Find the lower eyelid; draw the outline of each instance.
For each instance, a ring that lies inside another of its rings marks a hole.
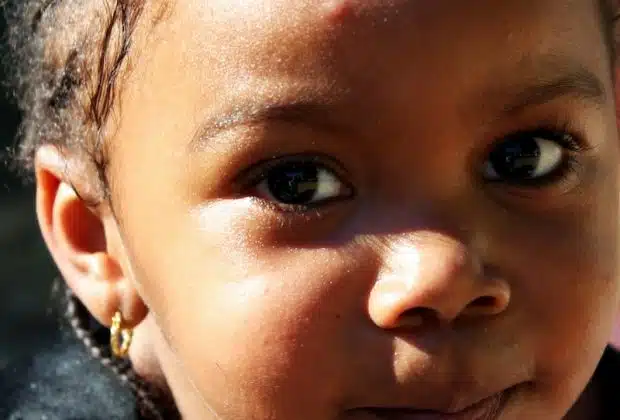
[[[558,197],[569,193],[577,189],[584,181],[584,174],[585,170],[583,162],[571,156],[562,166],[559,172],[551,178],[546,180],[517,183],[512,183],[501,181],[486,181],[487,185],[492,188],[500,194],[505,193],[511,196],[533,199]]]
[[[275,217],[278,224],[287,223],[293,223],[294,221],[305,222],[317,221],[325,218],[337,211],[337,201],[323,203],[319,206],[285,205],[280,205],[274,202],[254,197],[254,201],[261,212],[264,211],[271,217]],[[283,227],[284,225],[279,226]]]

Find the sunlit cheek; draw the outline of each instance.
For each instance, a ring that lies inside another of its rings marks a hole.
[[[329,242],[339,246],[343,245],[342,241],[336,244],[346,222],[345,217],[347,213],[341,205],[333,206],[329,212],[321,210],[310,210],[304,213],[270,208],[264,199],[253,197],[217,200],[195,208],[192,212],[192,220],[202,237],[202,241],[217,245],[220,250],[226,250],[225,258],[233,260],[236,264],[246,265],[270,263],[274,255],[309,247],[315,247]],[[332,185],[328,185],[317,193],[323,194],[331,194]]]
[[[326,320],[331,319],[328,314],[334,312],[325,296],[329,293],[329,283],[313,283],[313,279],[296,264],[292,264],[281,272],[277,266],[261,274],[233,279],[214,279],[202,297],[192,293],[188,294],[184,306],[203,310],[192,310],[193,315],[181,315],[195,327],[185,331],[184,337],[177,337],[178,354],[185,364],[186,369],[207,399],[224,389],[229,393],[231,399],[249,397],[269,400],[277,397],[268,395],[276,389],[299,388],[298,383],[311,383],[319,366],[309,370],[316,358],[321,359],[321,365],[327,366],[336,371],[335,355],[324,353],[329,349],[338,348],[333,330],[328,324],[317,319],[318,313]],[[338,380],[335,373],[333,381]]]
[[[248,198],[216,201],[195,209],[192,215],[198,228],[196,246],[203,249],[195,252],[192,264],[202,264],[201,271],[207,275],[208,290],[204,292],[214,296],[209,303],[208,313],[214,316],[227,316],[225,323],[231,325],[221,332],[232,338],[241,337],[250,330],[260,335],[264,325],[273,325],[287,322],[287,314],[294,314],[318,299],[314,294],[322,294],[321,286],[326,278],[337,277],[343,269],[335,251],[311,249],[295,249],[284,244],[276,246],[269,241],[270,232],[277,229],[271,219],[258,209],[255,200]]]
[[[189,337],[196,343],[187,347],[196,351],[197,359],[207,359],[205,351],[212,354],[220,367],[230,371],[237,370],[238,366],[249,362],[248,357],[253,354],[252,348],[260,347],[269,352],[264,347],[274,340],[274,331],[282,331],[292,327],[283,320],[282,314],[286,312],[286,301],[277,298],[278,293],[276,287],[269,288],[269,284],[273,282],[270,277],[257,275],[228,281],[221,279],[209,288],[210,297],[208,302],[193,301],[195,306],[203,305],[205,309],[199,318],[200,330],[205,332],[202,336]],[[214,342],[218,343],[217,347],[210,346]],[[267,358],[265,353],[259,357]],[[260,360],[255,361],[260,365]]]
[[[356,268],[369,259],[344,250],[344,246],[324,247],[293,247],[284,242],[269,241],[270,233],[280,229],[269,211],[261,210],[254,199],[217,200],[194,209],[184,227],[178,233],[178,245],[169,250],[175,263],[169,266],[158,265],[161,269],[157,274],[166,285],[165,301],[171,302],[166,329],[172,336],[173,346],[196,382],[207,391],[232,385],[241,387],[260,379],[261,383],[280,385],[304,380],[308,365],[313,367],[313,360],[321,358],[323,365],[335,370],[335,362],[330,362],[340,353],[327,350],[337,348],[348,330],[338,331],[334,320],[341,314],[353,314],[361,307],[366,283]]]
[[[255,204],[252,198],[230,200],[220,200],[195,208],[192,212],[192,217],[199,231],[199,235],[211,244],[219,243],[220,256],[225,258],[224,263],[234,264],[238,270],[260,262],[256,254],[265,245],[260,241],[260,237],[250,230],[261,220],[255,220]]]
[[[203,401],[221,413],[226,413],[228,404],[238,407],[261,400],[270,400],[269,396],[262,396],[286,382],[286,376],[295,377],[300,375],[286,375],[297,368],[295,355],[298,346],[297,341],[304,326],[299,315],[300,309],[275,282],[279,279],[267,274],[233,279],[205,279],[203,286],[183,293],[182,304],[174,312],[167,329],[172,335],[171,342],[175,356],[182,369],[182,374],[193,383]]]

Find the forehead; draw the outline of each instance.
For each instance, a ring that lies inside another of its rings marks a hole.
[[[460,91],[479,89],[481,81],[495,79],[501,74],[516,78],[515,70],[529,66],[537,67],[538,58],[547,62],[549,56],[568,57],[604,79],[608,78],[608,59],[601,28],[598,0],[223,0],[174,2],[173,10],[166,22],[159,26],[160,37],[149,37],[153,42],[145,48],[169,84],[171,75],[179,76],[175,82],[196,84],[213,105],[248,92],[251,96],[276,94],[287,89],[294,96],[307,89],[314,90],[372,91],[376,94],[389,93],[389,83],[398,91],[397,82],[408,82],[408,88],[420,95],[433,95],[428,89],[436,89],[435,81],[460,87],[444,94],[461,95]]]
[[[404,30],[398,24],[408,26],[408,35],[431,33],[441,30],[449,35],[462,30],[477,27],[479,32],[492,32],[502,26],[504,34],[510,34],[526,25],[529,30],[544,27],[559,31],[572,26],[576,23],[593,23],[600,30],[599,16],[604,0],[507,0],[503,1],[485,0],[265,0],[213,0],[208,2],[194,0],[176,5],[181,10],[192,11],[217,33],[224,31],[234,35],[239,41],[251,39],[256,41],[262,36],[277,34],[280,38],[286,35],[307,38],[312,34],[328,36],[356,33],[360,36],[367,34],[370,27],[375,29],[374,34],[385,33],[387,28]],[[557,25],[563,21],[565,25]]]
[[[408,127],[431,132],[445,127],[445,120],[436,116],[438,109],[450,117],[462,111],[479,120],[478,110],[502,107],[513,93],[536,83],[544,84],[556,75],[560,90],[579,84],[582,92],[607,93],[611,97],[611,79],[597,0],[198,0],[174,2],[168,17],[153,30],[146,31],[146,44],[139,49],[143,58],[134,69],[123,112],[138,130],[141,120],[150,121],[143,127],[146,131],[154,120],[147,115],[162,115],[158,104],[165,102],[168,119],[155,118],[160,126],[173,123],[175,115],[185,118],[191,115],[195,126],[219,120],[225,125],[244,113],[247,106],[302,102],[328,104],[328,111],[362,131],[367,130],[368,116],[388,127],[407,121]],[[299,108],[303,114],[318,107]],[[196,133],[182,135],[185,142]],[[130,137],[148,138],[152,133]]]
[[[567,55],[603,70],[607,53],[604,47],[598,0],[437,0],[218,0],[192,0],[185,2],[175,2],[174,11],[162,30],[167,38],[177,38],[156,48],[174,48],[185,53],[180,59],[185,65],[209,67],[209,76],[215,81],[220,77],[283,76],[299,80],[320,74],[333,80],[334,72],[351,79],[366,79],[387,74],[399,68],[413,77],[422,77],[424,70],[449,72],[448,66],[451,62],[457,74],[469,74],[475,71],[524,61],[535,55]]]

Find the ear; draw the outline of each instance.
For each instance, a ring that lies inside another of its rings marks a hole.
[[[133,327],[142,321],[147,313],[146,307],[133,285],[132,279],[127,274],[131,271],[128,264],[122,264],[127,261],[117,222],[109,206],[104,203],[94,207],[83,200],[73,187],[74,184],[82,194],[89,194],[89,190],[83,181],[85,171],[80,171],[80,177],[72,176],[78,171],[72,170],[70,163],[58,148],[51,146],[43,146],[37,151],[35,159],[36,191],[36,207],[37,217],[44,240],[55,262],[67,284],[95,318],[103,325],[109,326],[115,311],[121,311],[128,327]]]

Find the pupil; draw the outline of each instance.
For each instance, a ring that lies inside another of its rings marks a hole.
[[[285,204],[304,204],[310,202],[315,195],[318,185],[318,169],[312,164],[295,163],[280,166],[271,170],[267,178],[267,184],[270,192],[275,199]]]
[[[536,141],[532,138],[527,138],[523,139],[515,139],[504,142],[491,152],[490,158],[490,162],[493,168],[498,175],[503,178],[509,180],[529,179],[534,176],[540,157],[540,149]]]

